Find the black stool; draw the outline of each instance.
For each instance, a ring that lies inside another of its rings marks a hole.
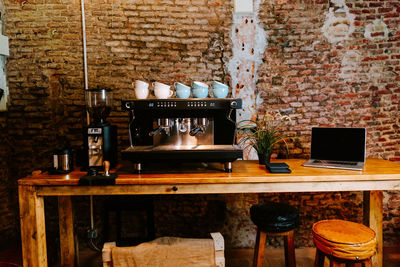
[[[285,267],[296,267],[295,257],[294,238],[293,236],[294,230],[299,224],[299,214],[296,208],[286,204],[271,202],[264,202],[251,206],[250,211],[251,219],[257,227],[257,233],[253,263],[253,267],[262,267],[265,251],[266,235],[279,236],[284,236],[285,258]]]

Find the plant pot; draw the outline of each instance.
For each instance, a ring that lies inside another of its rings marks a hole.
[[[258,154],[259,164],[262,165],[263,165],[267,163],[270,163],[270,159],[271,155],[270,153],[260,153]]]

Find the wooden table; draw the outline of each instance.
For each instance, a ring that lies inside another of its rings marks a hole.
[[[382,230],[382,190],[400,190],[400,164],[379,159],[368,159],[362,171],[354,171],[304,167],[300,165],[305,161],[298,159],[285,160],[292,170],[292,174],[270,174],[265,170],[265,166],[259,165],[254,161],[236,161],[233,165],[233,173],[224,173],[219,169],[213,168],[197,171],[184,171],[178,170],[161,173],[143,174],[125,174],[121,171],[115,185],[107,186],[78,186],[78,179],[86,173],[75,171],[67,175],[54,175],[42,174],[30,176],[19,180],[19,198],[23,260],[24,266],[47,266],[44,202],[44,196],[58,196],[59,214],[61,257],[62,266],[74,266],[75,250],[73,228],[73,214],[71,200],[71,196],[84,195],[121,195],[172,194],[202,194],[235,193],[317,192],[340,191],[364,191],[364,223],[374,229],[377,233],[378,251],[374,259],[374,266],[382,266],[383,257],[382,250],[383,239]]]

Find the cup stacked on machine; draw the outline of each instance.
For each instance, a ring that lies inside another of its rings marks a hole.
[[[227,98],[229,93],[229,86],[220,82],[216,81],[212,81],[211,86],[206,83],[199,81],[193,81],[190,86],[184,84],[180,82],[174,82],[173,87],[175,91],[172,90],[170,85],[156,81],[156,82],[151,83],[152,87],[153,88],[149,89],[149,83],[137,79],[134,83],[134,90],[136,99],[146,99],[150,97],[158,99],[167,99],[173,97],[181,99],[196,98],[201,99],[209,97],[214,98]]]
[[[188,86],[178,82],[175,82],[174,84],[176,97],[179,98],[186,99],[190,97],[191,93],[191,88]]]

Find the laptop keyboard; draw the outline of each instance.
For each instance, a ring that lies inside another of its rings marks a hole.
[[[318,163],[331,164],[337,164],[346,165],[353,166],[358,164],[355,162],[351,162],[335,161],[326,161],[322,162],[321,160],[314,160],[314,163]]]

